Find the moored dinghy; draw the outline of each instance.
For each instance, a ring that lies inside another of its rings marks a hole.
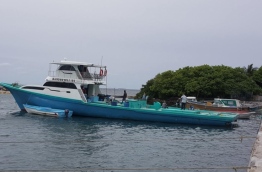
[[[53,109],[49,107],[36,106],[25,104],[23,105],[25,109],[28,113],[42,115],[46,116],[59,117],[71,117],[73,113],[74,112],[67,109],[64,110],[60,109]]]

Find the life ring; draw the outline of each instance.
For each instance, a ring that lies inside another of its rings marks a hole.
[[[105,68],[104,75],[105,77],[107,74],[107,70]]]
[[[104,70],[100,69],[100,76],[103,76],[103,71]]]

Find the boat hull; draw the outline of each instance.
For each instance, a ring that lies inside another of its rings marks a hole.
[[[199,112],[180,110],[164,109],[160,108],[159,110],[147,108],[133,108],[121,106],[113,106],[103,103],[98,103],[84,102],[80,100],[69,99],[60,97],[51,96],[43,94],[36,93],[10,86],[1,84],[10,91],[17,103],[21,110],[24,110],[23,104],[28,104],[38,106],[50,107],[56,109],[69,109],[73,111],[75,115],[93,117],[107,118],[120,119],[132,120],[147,121],[158,122],[175,123],[190,124],[201,125],[224,126],[231,126],[232,122],[236,121],[238,115],[232,116],[224,114],[200,114]]]
[[[240,119],[250,119],[252,115],[256,113],[257,112],[236,112],[236,115],[237,113],[239,117],[237,118]]]

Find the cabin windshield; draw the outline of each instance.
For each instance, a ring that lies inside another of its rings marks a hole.
[[[60,66],[59,70],[64,70],[71,71],[75,71],[75,68],[73,66],[69,65],[63,65],[61,66]]]
[[[236,101],[234,100],[222,100],[223,103],[228,106],[236,106]]]
[[[219,100],[216,100],[215,98],[213,105],[215,105],[220,106],[224,104],[224,103]]]

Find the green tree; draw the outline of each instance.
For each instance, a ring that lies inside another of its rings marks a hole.
[[[161,99],[168,99],[174,97],[180,97],[184,93],[188,96],[193,96],[205,98],[213,98],[218,96],[223,97],[245,97],[252,96],[253,93],[260,93],[261,89],[251,77],[247,75],[247,71],[243,68],[238,67],[234,68],[227,66],[222,65],[218,66],[200,65],[202,66],[191,67],[187,66],[188,67],[181,68],[175,71],[170,70],[162,73],[157,74],[154,78],[148,81],[143,87],[138,95],[142,97],[144,92],[151,97]],[[262,67],[258,70],[253,70],[253,74],[257,81],[261,82],[262,71]],[[254,69],[250,64],[249,69]]]
[[[252,77],[254,73],[258,68],[257,67],[253,67],[253,64],[248,65],[247,67],[243,67],[244,71],[245,71],[247,76]]]
[[[157,75],[154,79],[154,81],[151,87],[150,88],[151,93],[153,93],[157,98],[164,99],[169,98],[170,96],[175,94],[174,85],[175,80],[174,79],[174,72],[170,70],[168,71],[167,71]]]
[[[255,71],[253,77],[253,79],[260,88],[261,90],[262,88],[262,65],[259,69],[258,67],[258,70]],[[260,90],[256,90],[255,93],[257,94],[261,93]]]
[[[153,97],[155,97],[155,93],[153,91],[152,92],[150,88],[153,84],[154,83],[154,79],[149,79],[151,80],[148,80],[146,84],[141,87],[143,88],[141,88],[139,93],[136,94],[135,98],[138,98],[136,99],[142,98],[142,97],[144,93],[148,96]]]

